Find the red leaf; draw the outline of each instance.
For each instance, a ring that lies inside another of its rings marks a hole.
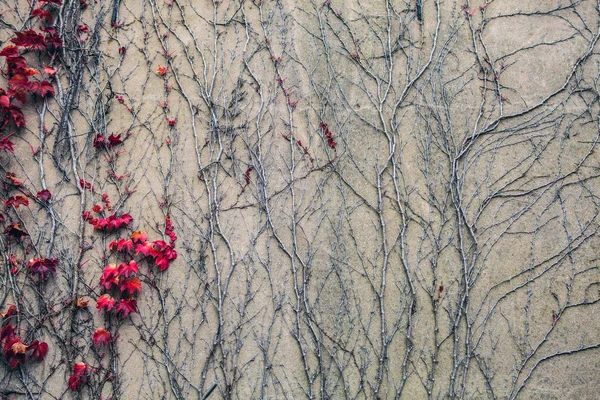
[[[0,98],[0,106],[1,108],[5,108],[9,107],[10,103],[10,99],[9,96],[5,95],[1,95]]]
[[[68,384],[69,388],[74,391],[78,391],[81,386],[83,382],[83,378],[77,375],[72,375],[69,377]]]
[[[245,172],[245,181],[247,185],[250,183],[250,178],[251,172],[253,169],[253,168],[251,165],[250,168],[249,166]]]
[[[0,316],[3,318],[7,318],[11,316],[12,314],[16,312],[16,306],[11,304],[8,308],[6,312],[0,312]],[[2,337],[0,337],[0,341],[2,341]]]
[[[112,251],[131,251],[133,248],[133,243],[131,240],[127,240],[123,238],[122,238],[117,241],[114,241],[109,244],[109,249]]]
[[[118,227],[119,228],[128,226],[131,223],[133,219],[130,214],[123,214],[121,217],[116,219],[116,220]]]
[[[79,180],[79,181],[81,188],[85,189],[94,190],[94,188],[91,183],[88,182],[82,179]]]
[[[10,106],[2,110],[5,114],[5,124],[12,121],[17,127],[25,127],[26,125],[25,121],[24,116],[20,108],[14,105],[10,105]]]
[[[103,309],[108,312],[109,311],[113,309],[115,301],[109,294],[104,294],[97,299],[97,303],[96,308],[97,308],[99,312]]]
[[[154,242],[153,250],[151,254],[155,259],[155,265],[159,267],[162,272],[167,269],[172,261],[174,261],[177,257],[177,252],[174,250],[173,245],[167,245],[163,240],[158,240]]]
[[[16,223],[8,226],[4,231],[4,233],[11,237],[18,239],[19,239],[25,236],[29,236],[29,234],[20,227],[20,224]]]
[[[137,274],[139,271],[138,266],[135,260],[132,260],[128,263],[123,263],[119,265],[119,273],[121,277],[127,278],[134,274]]]
[[[119,270],[116,264],[110,264],[105,267],[100,279],[100,286],[109,291],[113,285],[117,286],[119,282]]]
[[[1,342],[12,339],[12,338],[16,337],[14,332],[14,328],[10,325],[6,325],[1,331],[0,329],[0,342]]]
[[[40,341],[36,340],[30,344],[27,348],[27,351],[32,350],[34,351],[31,354],[31,358],[36,360],[43,361],[47,353],[49,347],[47,343],[43,342],[38,342]]]
[[[70,377],[68,382],[69,388],[74,391],[78,391],[85,379],[90,369],[88,365],[80,362],[81,363],[75,363],[73,369],[74,373]]]
[[[107,346],[110,341],[111,341],[111,337],[110,332],[103,328],[99,328],[94,332],[93,337],[93,341],[96,347],[97,346]]]
[[[130,237],[133,243],[145,243],[147,239],[147,235],[146,232],[136,231]]]
[[[87,364],[80,362],[74,364],[74,375],[82,376],[88,374],[90,368],[89,367]]]
[[[28,90],[30,89],[22,86],[16,86],[10,88],[7,94],[10,98],[13,98],[23,104],[27,101]],[[15,75],[18,76],[22,76],[20,75]]]
[[[4,347],[4,355],[6,359],[9,363],[11,369],[15,368],[20,364],[24,363],[26,355],[27,347],[21,340],[20,337],[14,336],[8,338],[5,342]]]
[[[62,41],[55,27],[48,27],[42,30],[44,31],[42,32],[46,33],[46,43],[52,45],[56,48],[61,48],[63,44]]]
[[[19,52],[17,47],[12,45],[10,45],[1,50],[0,52],[0,56],[9,57],[14,57],[19,56]]]
[[[19,187],[23,185],[23,183],[19,180],[17,179],[15,174],[11,172],[7,172],[6,177],[7,183],[8,183],[16,187]]]
[[[119,286],[121,293],[127,293],[131,296],[135,295],[141,291],[141,283],[139,279],[134,277],[124,280],[120,281]]]
[[[4,203],[7,208],[13,206],[17,208],[21,205],[23,205],[27,207],[29,206],[29,202],[27,198],[23,195],[19,194],[18,195],[12,196],[7,199]]]
[[[52,77],[53,76],[56,74],[57,70],[52,67],[49,66],[44,64],[44,73]]]
[[[102,146],[106,145],[106,142],[102,134],[97,134],[95,138],[94,139],[93,144],[94,148],[99,148]]]
[[[46,42],[45,37],[32,30],[28,30],[23,32],[15,32],[16,38],[12,39],[11,38],[11,42],[20,47],[33,48],[38,50],[42,50],[46,48]]]
[[[50,191],[46,189],[43,190],[38,192],[36,196],[39,200],[46,203],[51,199],[52,195]]]
[[[39,274],[42,281],[47,280],[47,274],[55,274],[58,263],[57,259],[40,258],[30,259],[28,266],[29,270],[33,273]]]
[[[121,134],[116,135],[112,134],[108,137],[109,147],[113,147],[122,143]]]
[[[25,69],[27,68],[27,64],[23,56],[15,56],[11,57],[7,57],[6,61],[8,66],[8,76],[12,76],[18,74],[25,73]]]
[[[0,150],[5,150],[9,152],[14,153],[14,150],[12,141],[7,137],[4,137],[6,138],[0,139]]]
[[[40,19],[50,23],[51,21],[52,23],[52,15],[50,11],[45,10],[41,8],[40,8],[33,10],[32,15],[34,17],[39,17]]]
[[[153,245],[150,241],[145,243],[138,243],[136,246],[136,251],[135,249],[136,254],[142,254],[145,256],[149,256],[154,250]]]
[[[114,214],[104,219],[93,218],[89,218],[90,216],[88,213],[86,216],[89,223],[93,225],[95,230],[117,230],[128,226],[132,222],[133,218],[128,214],[123,214],[122,216],[118,217]]]
[[[135,299],[131,299],[127,300],[121,299],[118,303],[116,307],[116,312],[121,314],[122,318],[126,318],[129,314],[138,312],[137,311],[137,303]]]
[[[41,97],[45,97],[49,94],[53,96],[55,93],[54,88],[50,82],[48,81],[44,81],[40,82],[33,82],[31,85],[31,90],[36,93],[38,93]]]
[[[170,239],[173,245],[177,239],[177,237],[174,231],[173,225],[171,221],[170,216],[167,215],[165,219],[166,223],[165,232],[166,234]]]

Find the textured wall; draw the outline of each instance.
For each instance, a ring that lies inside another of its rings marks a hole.
[[[14,143],[14,152],[0,154],[3,173],[14,172],[26,189],[4,184],[3,197],[49,188],[52,202],[30,200],[29,207],[5,206],[6,223],[20,221],[30,236],[17,240],[6,232],[2,238],[1,309],[17,304],[20,313],[5,317],[3,324],[19,324],[24,341],[45,340],[50,346],[44,362],[29,362],[12,369],[2,360],[0,390],[6,398],[201,398],[216,385],[210,398],[451,398],[596,399],[600,391],[600,272],[597,266],[600,220],[600,181],[598,177],[600,12],[596,0],[566,1],[341,1],[122,1],[112,28],[113,2],[46,4],[65,44],[55,52],[23,51],[32,66],[52,65],[58,71],[52,81],[55,97],[32,96],[23,107],[28,127],[2,130]],[[142,285],[135,313],[96,312],[96,301],[103,293],[130,298],[118,288],[98,284],[105,266],[135,259]],[[141,251],[110,251],[109,243],[142,229],[150,239],[172,243],[164,217],[170,216],[176,235],[177,259],[161,272],[156,258]],[[18,0],[0,18],[5,46],[18,30],[41,26],[26,3]],[[111,231],[96,230],[81,216],[95,204],[106,207],[96,218],[129,213],[134,219],[127,227]],[[58,271],[44,282],[26,269],[30,257],[57,257]],[[90,365],[76,393],[66,385],[77,361]],[[91,340],[97,328],[105,328],[116,340],[99,347]],[[100,145],[96,140],[120,134],[123,143]],[[76,298],[91,300],[87,309],[76,306]],[[103,192],[111,198],[110,212],[102,201]]]

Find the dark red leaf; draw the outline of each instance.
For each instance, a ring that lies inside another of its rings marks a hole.
[[[36,196],[37,198],[43,202],[47,202],[51,199],[52,195],[50,191],[46,189],[43,190],[38,192]]]
[[[55,27],[48,27],[42,30],[44,31],[42,32],[46,33],[46,43],[52,45],[56,48],[61,48],[63,44],[62,40],[59,35]]]
[[[113,147],[122,143],[121,134],[116,135],[112,134],[108,137],[109,147]]]
[[[30,344],[27,348],[27,351],[32,350],[31,357],[31,358],[36,360],[43,361],[47,353],[49,347],[47,343],[43,342],[38,342],[40,341],[36,340]]]
[[[22,103],[22,104],[26,103],[27,99],[27,96],[29,92],[29,88],[22,86],[15,86],[10,88],[7,94],[10,98],[14,99]],[[17,75],[15,76],[19,76],[21,75]]]
[[[39,8],[32,11],[32,16],[34,17],[38,17],[42,20],[48,22],[52,22],[52,15],[50,11],[45,10],[41,8]]]
[[[23,195],[19,194],[14,196],[9,197],[6,201],[4,201],[5,206],[8,207],[15,206],[13,207],[17,208],[21,205],[23,205],[27,207],[29,206],[29,202],[27,198]]]
[[[20,364],[25,362],[27,347],[21,340],[20,337],[14,336],[7,338],[4,344],[4,355],[6,359],[9,363],[11,369],[15,368]]]
[[[0,139],[0,150],[4,150],[9,152],[14,153],[14,150],[12,141],[7,137]]]
[[[7,325],[1,330],[0,331],[0,342],[3,342],[7,340],[11,339],[15,337],[14,327],[11,325]]]
[[[245,172],[245,181],[247,185],[250,183],[250,178],[251,172],[253,169],[253,167],[251,166],[247,168]]]
[[[57,259],[40,258],[36,258],[30,260],[28,264],[28,269],[33,273],[39,274],[41,280],[47,280],[47,274],[55,274],[58,263]]]
[[[82,179],[79,180],[79,181],[81,188],[85,189],[94,190],[94,188],[92,184]]]
[[[55,94],[54,88],[50,82],[48,81],[43,81],[41,82],[33,82],[31,85],[31,91],[37,93],[42,97],[46,97],[48,94],[53,95]]]
[[[16,74],[23,73],[27,67],[27,64],[24,57],[17,55],[7,56],[6,61],[8,68],[7,73],[9,77],[10,77]]]
[[[19,239],[25,236],[29,236],[29,234],[20,227],[20,224],[16,223],[8,226],[4,231],[4,233],[11,237],[18,239]]]
[[[102,134],[97,134],[95,138],[94,139],[93,144],[94,148],[98,148],[107,144]]]
[[[28,30],[21,32],[15,32],[16,38],[12,39],[11,38],[11,42],[18,46],[22,47],[31,48],[39,50],[42,50],[46,48],[46,40],[44,36],[39,34],[33,30]]]
[[[14,57],[19,56],[19,52],[17,47],[12,45],[10,45],[1,50],[0,52],[0,56],[7,57]]]
[[[5,114],[5,124],[12,121],[17,127],[26,127],[24,116],[20,108],[14,105],[10,105],[8,108],[2,109]]]

